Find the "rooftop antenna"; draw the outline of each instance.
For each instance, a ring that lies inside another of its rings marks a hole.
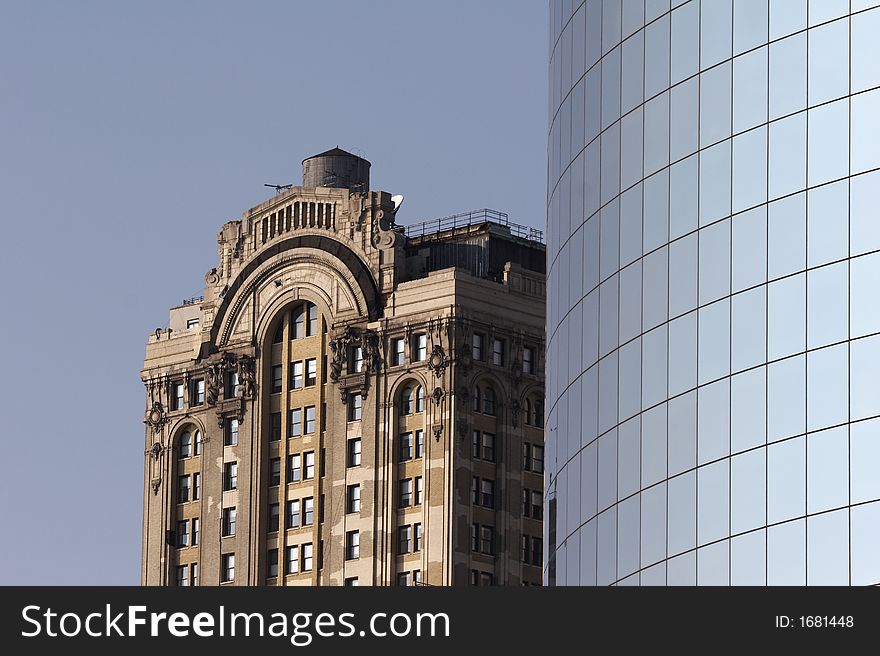
[[[263,183],[265,184],[263,186],[274,188],[276,195],[280,194],[284,191],[290,190],[294,184],[279,185]]]

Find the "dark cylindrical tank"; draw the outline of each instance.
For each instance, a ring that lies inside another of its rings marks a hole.
[[[322,186],[327,187],[344,188],[365,193],[369,191],[369,180],[370,162],[337,147],[327,151],[303,160],[303,187],[309,188]]]

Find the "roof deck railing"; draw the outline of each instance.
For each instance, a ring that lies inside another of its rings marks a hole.
[[[424,221],[416,224],[405,226],[404,231],[406,236],[412,238],[465,227],[487,223],[492,223],[506,227],[513,236],[540,243],[544,241],[543,231],[535,228],[514,223],[509,220],[508,214],[487,208],[483,208],[453,215]]]

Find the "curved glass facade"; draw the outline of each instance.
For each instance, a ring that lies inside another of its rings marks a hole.
[[[548,176],[548,509],[546,582],[559,585],[658,584],[880,584],[880,176],[880,3],[863,0],[576,0],[551,2]]]

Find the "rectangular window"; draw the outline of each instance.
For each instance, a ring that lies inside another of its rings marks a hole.
[[[179,442],[179,459],[189,458],[192,454],[192,432],[186,431],[181,434]]]
[[[317,381],[317,362],[316,358],[310,358],[305,361],[306,365],[306,371],[305,384],[307,387],[316,385]]]
[[[190,586],[199,586],[199,566],[197,563],[193,563],[190,567]]]
[[[494,527],[484,525],[480,527],[480,551],[485,554],[491,555],[494,554]]]
[[[272,578],[277,577],[278,573],[278,549],[271,549],[267,551],[267,577]]]
[[[480,458],[481,450],[480,446],[481,444],[481,436],[480,431],[474,429],[472,437],[472,458],[476,459]]]
[[[344,587],[359,587],[359,582],[358,577],[349,577],[344,580]]]
[[[190,493],[191,489],[190,484],[191,480],[189,475],[183,475],[178,477],[178,503],[188,502],[190,499]]]
[[[494,575],[490,573],[482,572],[480,574],[480,586],[490,586],[494,585]]]
[[[189,574],[187,565],[181,565],[177,567],[177,585],[180,587],[185,587],[189,585]]]
[[[276,532],[279,527],[279,521],[280,507],[278,503],[274,503],[269,505],[269,516],[267,524],[267,530],[270,532]]]
[[[522,515],[525,517],[531,517],[531,491],[524,488],[522,491]]]
[[[495,462],[495,435],[491,433],[484,433],[482,435],[482,459],[491,462]]]
[[[472,357],[474,361],[480,362],[483,360],[484,340],[485,339],[483,334],[475,333],[472,336]]]
[[[362,417],[362,395],[358,393],[349,395],[348,421],[359,421]]]
[[[318,523],[324,523],[325,509],[325,495],[326,494],[322,493],[319,498],[318,519]]]
[[[189,522],[185,520],[177,522],[177,547],[186,547],[190,545],[189,538]]]
[[[528,535],[523,534],[521,537],[521,561],[526,564],[530,564],[531,562],[530,539]]]
[[[235,507],[223,508],[222,525],[222,537],[231,536],[235,535],[237,514]]]
[[[200,500],[201,484],[201,474],[197,472],[193,474],[192,500]]]
[[[410,432],[400,434],[399,457],[399,461],[404,462],[410,460],[413,458],[414,447],[413,434]]]
[[[224,446],[236,446],[238,443],[238,436],[239,422],[237,418],[229,418],[226,422],[224,437]]]
[[[301,518],[300,509],[301,511],[301,504],[299,500],[288,500],[286,504],[286,522],[285,527],[288,529],[297,528],[300,526]]]
[[[194,447],[193,454],[196,455],[201,455],[202,451],[202,435],[200,430],[195,431],[194,443]]]
[[[322,448],[320,452],[320,458],[319,473],[320,477],[324,477],[326,473],[326,448]]]
[[[193,381],[192,396],[192,405],[197,406],[203,405],[205,402],[205,383],[204,379],[197,379]]]
[[[542,566],[543,562],[543,549],[542,538],[534,537],[532,539],[532,564],[536,566]]]
[[[302,361],[298,361],[291,363],[291,378],[290,383],[291,389],[297,390],[302,388],[304,384],[304,366]]]
[[[392,340],[392,365],[395,366],[403,365],[405,356],[404,349],[404,339],[400,338]]]
[[[402,555],[410,553],[412,546],[412,525],[404,525],[399,527],[398,532],[399,539],[398,546],[398,554]]]
[[[413,584],[414,586],[418,586],[422,584],[421,570],[415,570],[412,572],[413,578]]]
[[[416,552],[420,551],[422,548],[423,537],[422,527],[422,523],[415,523],[413,526],[413,551]]]
[[[288,457],[288,482],[300,482],[302,475],[301,454],[293,454]]]
[[[414,505],[421,505],[423,500],[423,478],[420,476],[414,478]]]
[[[472,551],[476,552],[480,552],[480,539],[479,537],[480,525],[474,522],[471,526],[471,547]]]
[[[399,507],[402,508],[410,507],[412,503],[413,483],[412,479],[404,479],[399,482]]]
[[[200,535],[200,522],[199,518],[192,518],[192,545],[196,547],[199,543]]]
[[[180,383],[174,383],[172,389],[171,410],[179,410],[184,408],[184,385],[181,381]]]
[[[221,559],[221,582],[233,582],[235,577],[235,553],[229,553],[227,554],[222,554]]]
[[[315,478],[315,453],[311,451],[303,454],[304,469],[303,476],[303,480],[309,480]]]
[[[531,516],[535,519],[541,520],[543,516],[543,494],[539,491],[532,491],[531,495],[532,509]]]
[[[424,430],[415,430],[415,457],[420,458],[424,456]]]
[[[355,530],[346,532],[345,543],[345,554],[346,560],[353,560],[359,558],[359,531]]]
[[[303,526],[311,526],[314,522],[314,497],[307,497],[303,499]]]
[[[398,574],[397,583],[398,587],[409,587],[411,584],[411,578],[409,572],[403,572]]]
[[[299,573],[300,560],[299,545],[294,545],[292,546],[288,546],[286,552],[285,573],[289,575]]]
[[[280,441],[281,437],[281,412],[277,413],[271,413],[270,436],[270,441],[275,442]]]
[[[363,351],[362,347],[358,346],[354,346],[352,350],[352,354],[351,359],[352,366],[351,371],[354,373],[358,373],[362,372],[363,366]]]
[[[361,438],[352,438],[348,440],[347,447],[347,466],[350,467],[359,466],[361,463]]]
[[[524,347],[523,352],[523,372],[529,374],[534,374],[534,368],[535,350],[531,347]]]
[[[544,447],[542,446],[534,445],[532,449],[532,471],[538,473],[544,473]]]
[[[239,380],[238,373],[234,371],[229,373],[227,377],[227,391],[226,398],[234,398],[238,396],[239,392]]]
[[[308,319],[306,335],[309,336],[314,336],[318,334],[318,309],[315,304],[307,303],[308,313]]]
[[[237,489],[237,462],[228,462],[224,464],[224,491],[228,491]]]
[[[427,337],[425,333],[422,333],[414,335],[413,342],[414,354],[413,361],[424,361],[427,357]]]
[[[472,505],[480,505],[480,479],[477,477],[472,477],[471,495]]]
[[[484,479],[481,482],[481,505],[487,508],[494,508],[494,480]]]
[[[305,434],[312,434],[316,432],[316,411],[315,406],[307,406],[305,409]]]
[[[346,513],[360,513],[360,493],[361,495],[360,485],[356,484],[347,486],[346,504]]]
[[[281,393],[283,385],[282,370],[282,365],[273,365],[271,368],[271,394]]]
[[[505,344],[504,340],[494,337],[493,342],[492,361],[494,365],[500,366],[504,366],[505,354]]]
[[[280,485],[281,471],[281,462],[280,458],[271,458],[269,464],[270,464],[269,471],[269,486],[271,487]]]
[[[191,318],[186,320],[186,326],[187,330],[193,329],[199,327],[201,321],[197,318]]]
[[[305,572],[312,571],[313,567],[313,543],[306,543],[302,545],[302,571]]]
[[[300,339],[305,337],[305,306],[299,306],[294,309],[293,322],[293,339]]]
[[[298,437],[302,435],[302,409],[299,408],[289,410],[289,437]]]

